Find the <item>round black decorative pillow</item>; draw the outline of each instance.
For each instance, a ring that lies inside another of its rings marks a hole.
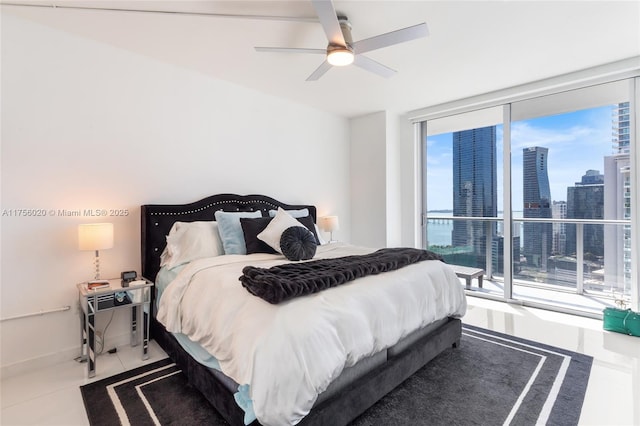
[[[281,235],[280,244],[283,255],[289,260],[295,261],[312,259],[315,254],[317,246],[316,240],[312,232],[305,227],[301,226],[293,226],[286,229]]]

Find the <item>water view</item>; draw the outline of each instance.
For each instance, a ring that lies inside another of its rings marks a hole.
[[[439,246],[444,247],[452,245],[453,220],[439,219],[428,219],[427,230],[428,246]],[[428,218],[433,217],[446,218],[453,217],[453,211],[429,211],[427,215]],[[523,218],[523,212],[521,211],[513,211],[513,218]],[[499,234],[502,234],[502,224],[498,224],[498,230]],[[498,212],[498,218],[501,219],[503,218],[502,212]],[[522,233],[522,224],[520,224],[520,234]]]

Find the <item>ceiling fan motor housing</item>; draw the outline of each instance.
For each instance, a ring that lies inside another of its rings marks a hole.
[[[352,27],[347,17],[343,15],[338,15],[338,20],[341,30],[344,39],[346,43],[346,46],[342,46],[338,45],[337,46],[342,48],[347,47],[347,49],[353,52],[352,46],[353,42],[351,33]],[[327,48],[327,52],[330,52],[329,48],[332,46],[331,42]]]
[[[338,20],[345,43],[345,45],[330,42],[327,47],[327,61],[334,66],[343,66],[351,64],[354,59],[354,51],[352,46],[351,25],[346,17],[338,15]]]
[[[343,51],[347,50],[353,54],[353,49],[349,43],[347,43],[347,46],[343,46],[336,44],[329,44],[327,47],[327,55],[330,55],[332,52],[337,51]]]

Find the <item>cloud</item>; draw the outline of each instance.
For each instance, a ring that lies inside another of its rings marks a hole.
[[[511,140],[512,152],[528,147],[537,146],[552,148],[557,152],[566,151],[571,151],[575,153],[577,148],[582,150],[594,148],[598,151],[611,153],[611,107],[602,107],[593,109],[574,112],[560,115],[544,117],[522,121],[512,123],[511,134]]]
[[[538,127],[528,122],[519,122],[512,125],[511,139],[512,143],[512,151],[535,146],[550,148],[570,148],[567,144],[578,143],[585,144],[602,143],[602,139],[600,139],[597,130],[592,128],[581,125],[577,125],[562,129],[558,129]]]

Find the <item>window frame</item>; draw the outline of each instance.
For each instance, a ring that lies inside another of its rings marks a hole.
[[[640,115],[637,104],[640,97],[640,63],[637,57],[520,86],[418,110],[406,115],[414,126],[414,144],[419,150],[418,187],[416,192],[418,205],[420,212],[420,229],[416,230],[424,244],[426,240],[426,158],[426,147],[424,142],[429,131],[427,122],[437,119],[444,119],[460,114],[479,111],[486,108],[502,107],[503,111],[503,219],[505,224],[512,224],[511,175],[511,123],[517,119],[513,117],[513,105],[526,105],[526,101],[533,101],[548,96],[552,98],[575,89],[590,90],[598,85],[623,84],[627,91],[629,102],[630,132],[629,139],[631,167],[631,271],[632,288],[631,293],[631,307],[636,311],[640,309],[640,283],[638,283],[640,260],[640,233],[638,205],[640,198],[640,183],[639,179],[640,161],[637,144]],[[511,242],[511,226],[504,226],[505,267],[504,271],[505,289],[504,300],[512,301],[513,274],[511,256],[507,262],[507,254],[512,253]],[[526,119],[526,115],[519,111],[517,120]]]

